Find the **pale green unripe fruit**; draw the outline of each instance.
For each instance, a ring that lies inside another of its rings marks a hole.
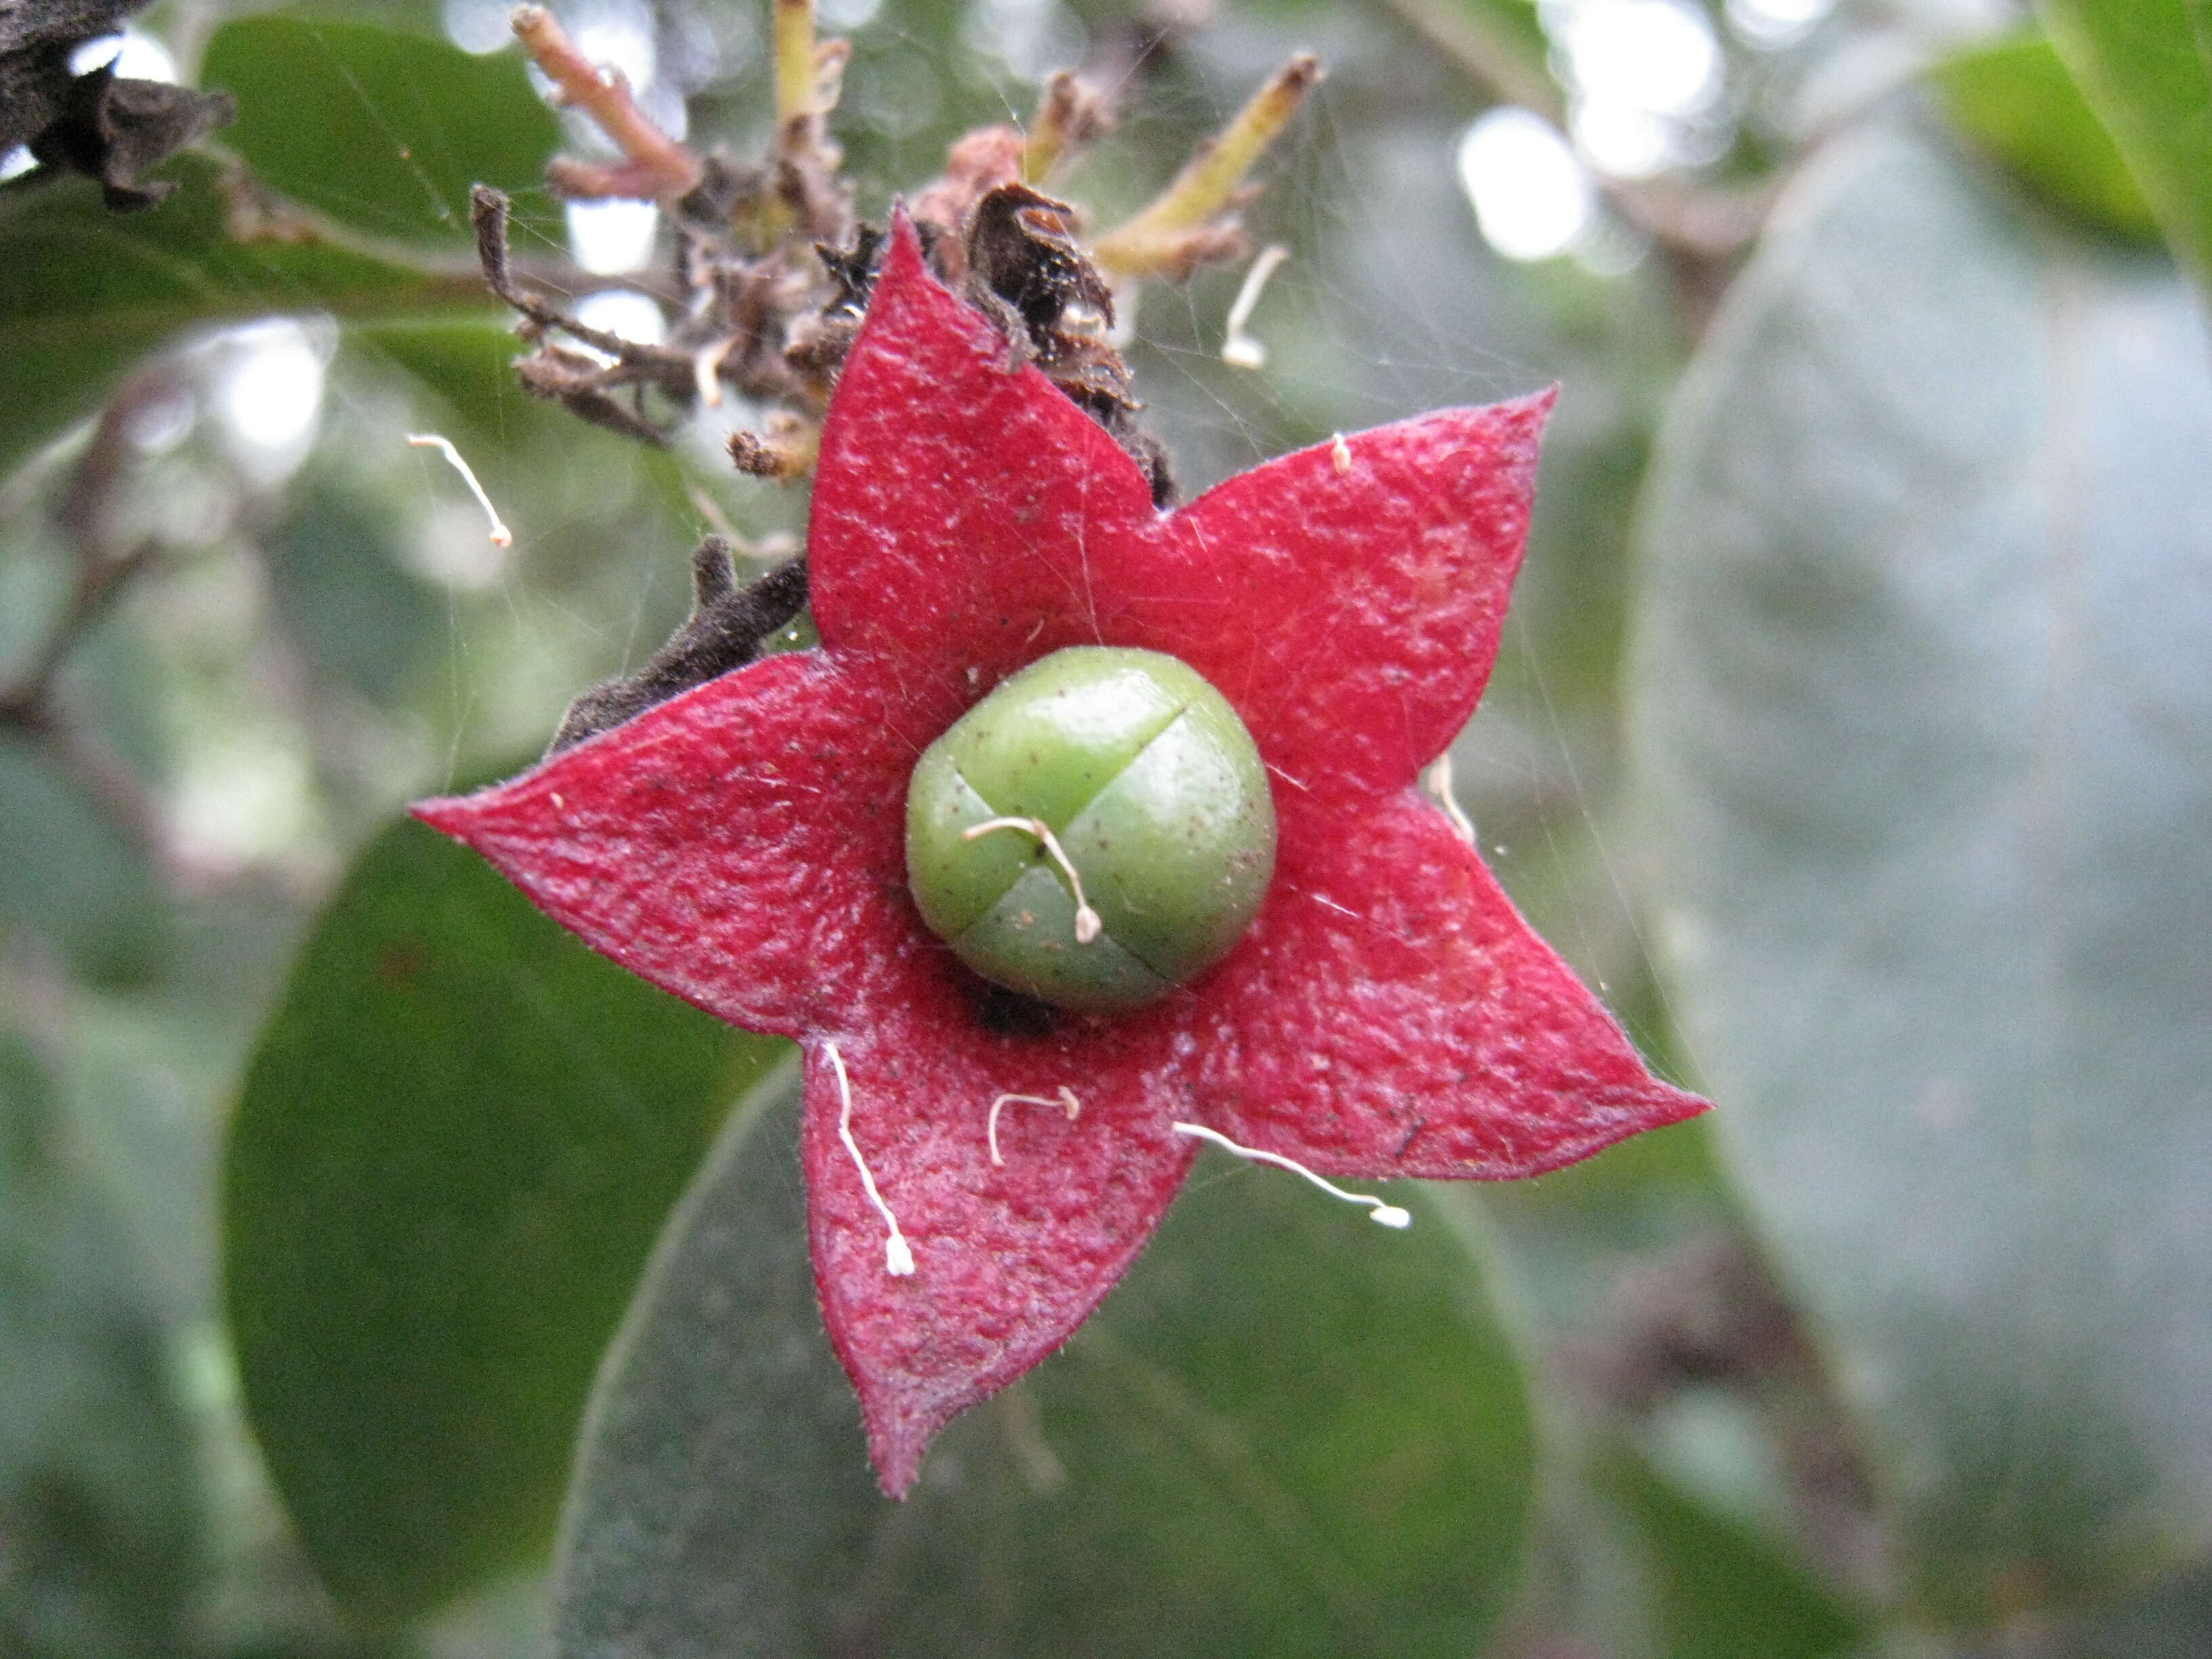
[[[1256,915],[1273,869],[1277,826],[1265,768],[1248,731],[1224,698],[1185,664],[1163,653],[1122,647],[1076,647],[1051,653],[1006,680],[929,746],[911,775],[905,836],[909,884],[924,921],[979,975],[1063,1008],[1094,1012],[1126,1012],[1155,1000],[1225,956]],[[1078,903],[1078,885],[1097,926]]]

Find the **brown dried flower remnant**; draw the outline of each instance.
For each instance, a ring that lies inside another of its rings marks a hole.
[[[681,296],[661,296],[669,337],[650,346],[600,331],[515,280],[507,253],[506,198],[480,189],[475,215],[482,264],[492,289],[520,313],[531,352],[516,367],[526,387],[593,423],[645,442],[662,443],[697,404],[720,404],[731,392],[770,411],[763,430],[732,441],[732,458],[751,475],[791,480],[811,471],[812,440],[865,308],[884,241],[881,228],[859,222],[830,127],[850,51],[844,40],[817,39],[813,0],[772,0],[776,130],[769,154],[757,164],[690,150],[642,113],[619,74],[590,64],[546,7],[524,4],[513,15],[516,34],[565,103],[589,115],[623,153],[615,162],[556,159],[548,182],[563,197],[639,197],[659,202],[673,228]],[[1006,327],[1020,360],[1034,362],[1141,463],[1162,504],[1174,497],[1164,453],[1139,424],[1127,367],[1108,334],[1115,305],[1107,277],[1180,276],[1243,247],[1234,217],[1243,176],[1320,75],[1316,61],[1304,56],[1286,65],[1151,208],[1090,248],[1079,211],[1035,188],[1056,165],[1113,125],[1109,96],[1071,70],[1051,76],[1030,131],[989,125],[952,143],[943,174],[912,195],[912,212],[936,273]]]
[[[638,343],[596,328],[518,279],[509,255],[507,198],[484,186],[473,198],[479,258],[489,286],[517,313],[528,353],[515,364],[524,386],[590,422],[644,443],[663,444],[697,404],[720,405],[732,393],[764,409],[758,431],[738,431],[726,443],[734,466],[749,476],[785,483],[812,473],[823,416],[866,310],[886,245],[883,228],[858,221],[830,125],[850,49],[843,40],[817,39],[813,0],[772,0],[776,137],[758,163],[691,151],[641,112],[619,73],[590,64],[546,8],[525,4],[513,14],[514,33],[564,103],[588,115],[622,152],[613,162],[556,158],[548,185],[567,198],[636,198],[659,202],[673,230],[680,298],[662,295],[665,343]],[[1028,133],[1007,125],[977,128],[951,143],[942,175],[911,195],[911,215],[934,273],[1005,331],[1010,370],[1031,362],[1139,464],[1157,507],[1173,505],[1176,489],[1165,448],[1142,424],[1127,367],[1111,337],[1118,283],[1188,274],[1242,251],[1234,211],[1249,195],[1242,180],[1321,74],[1316,59],[1303,56],[1285,67],[1150,208],[1103,240],[1087,247],[1080,210],[1036,187],[1059,163],[1113,125],[1109,95],[1072,70],[1051,76]],[[803,559],[737,589],[724,543],[711,538],[696,554],[693,617],[645,669],[586,692],[565,718],[553,746],[562,748],[757,655],[763,641],[807,602]]]

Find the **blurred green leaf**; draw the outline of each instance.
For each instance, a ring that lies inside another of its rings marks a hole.
[[[162,962],[167,940],[167,910],[146,848],[137,843],[80,782],[58,773],[51,757],[10,732],[0,738],[0,939],[21,929],[40,936],[47,948],[57,948],[72,971],[94,981],[140,980]]]
[[[475,276],[434,276],[355,253],[313,239],[234,240],[225,224],[232,207],[214,162],[189,155],[168,164],[159,173],[183,187],[153,211],[118,216],[101,206],[99,186],[88,179],[70,180],[0,208],[0,331],[9,348],[0,355],[0,477],[11,471],[38,445],[95,408],[127,368],[144,353],[195,324],[242,320],[276,312],[331,311],[343,316],[430,313],[455,303],[482,308],[483,290]]]
[[[488,465],[498,464],[502,452],[574,436],[581,425],[562,408],[525,393],[512,366],[526,349],[514,334],[506,313],[488,312],[481,316],[368,324],[355,331],[351,343],[422,381],[441,399],[447,435]]]
[[[475,856],[410,823],[372,846],[321,921],[250,1068],[230,1136],[224,1200],[228,1306],[250,1416],[307,1547],[336,1594],[372,1621],[420,1612],[543,1545],[550,1529],[589,1382],[661,1222],[735,1095],[785,1046],[735,1031],[641,983],[570,939]]]
[[[2124,155],[2175,251],[2193,267],[2201,283],[2212,285],[2212,0],[2038,0],[2052,40]]]
[[[470,239],[470,187],[479,181],[514,192],[536,190],[560,137],[559,119],[528,83],[520,48],[477,58],[443,41],[362,23],[277,14],[240,19],[222,26],[209,42],[201,79],[237,95],[240,113],[222,140],[245,159],[260,182],[344,225],[379,236],[459,243]]]
[[[866,1462],[854,1400],[823,1334],[807,1259],[792,1088],[731,1130],[672,1224],[593,1403],[557,1584],[556,1649],[564,1659],[882,1652],[905,1655],[1468,1655],[1516,1584],[1532,1472],[1529,1420],[1520,1378],[1453,1229],[1425,1205],[1409,1233],[1387,1235],[1274,1174],[1204,1163],[1138,1266],[1058,1358],[940,1437],[904,1505],[883,1498]]]
[[[1738,1520],[1715,1512],[1660,1480],[1642,1461],[1619,1451],[1601,1460],[1594,1474],[1598,1488],[1632,1516],[1642,1547],[1660,1650],[1669,1659],[1832,1659],[1859,1651],[1873,1632],[1869,1619],[1820,1583],[1787,1550]]]
[[[1531,65],[1542,66],[1550,51],[1550,41],[1543,27],[1536,0],[1449,0],[1451,9],[1488,20],[1523,54]]]
[[[172,1393],[164,1331],[125,1227],[93,1181],[66,1158],[57,1096],[37,1058],[15,1033],[0,1028],[0,1650],[14,1659],[164,1659],[183,1651],[196,1563],[197,1507],[191,1437]]]
[[[683,577],[680,540],[699,523],[688,487],[701,475],[722,484],[726,471],[690,462],[682,446],[651,448],[580,421],[560,405],[525,393],[512,365],[525,352],[503,313],[366,323],[347,332],[356,360],[403,371],[416,399],[428,392],[441,429],[469,455],[488,491],[514,520],[517,536],[589,534],[604,538],[613,526],[626,538],[644,538],[660,526],[636,510],[641,500],[655,498],[666,507],[676,543],[662,551],[671,574]],[[784,525],[758,522],[763,515],[804,514],[804,497],[741,498],[734,510],[743,532],[757,534]],[[689,585],[678,580],[672,627],[688,610]],[[438,463],[423,455],[426,473]],[[592,556],[605,562],[603,545]]]
[[[2200,1563],[2191,1569],[2065,1619],[2042,1623],[2032,1637],[2055,1659],[2203,1659],[2207,1632],[2212,1632],[2212,1566]]]
[[[447,609],[443,598],[399,563],[394,546],[400,531],[387,507],[335,483],[322,489],[295,491],[289,514],[264,540],[272,592],[289,629],[310,666],[372,701],[387,706],[398,705],[412,685],[416,672],[432,654],[446,632]]]
[[[1663,856],[1659,924],[1686,1043],[1720,1108],[1714,1121],[1784,1273],[1832,1345],[1840,1383],[1870,1418],[1881,1486],[1899,1510],[1918,1595],[1939,1615],[1970,1621],[2106,1590],[2199,1546],[2212,1522],[2212,1419],[2202,1408],[2212,1359],[2212,1158],[2202,1128],[2212,1103],[2212,368],[2201,313],[2165,262],[2051,238],[1929,141],[1881,131],[1838,147],[1802,181],[1725,309],[1672,407],[1647,501],[1640,636],[1632,672],[1640,785]]]
[[[2029,186],[2091,225],[2138,240],[2158,240],[2160,228],[2118,147],[2088,105],[2047,38],[2030,34],[1960,52],[1940,64],[1931,75],[1954,125]]]
[[[1564,118],[1565,97],[1549,67],[1551,47],[1536,0],[1383,0],[1379,9],[1392,15],[1433,46],[1441,47],[1474,78],[1475,88],[1487,100],[1522,105],[1556,122]],[[1285,12],[1355,11],[1359,9],[1318,6],[1310,0],[1271,0],[1269,9]]]

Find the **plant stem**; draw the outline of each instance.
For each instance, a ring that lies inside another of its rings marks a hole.
[[[552,15],[540,5],[517,6],[510,19],[513,30],[534,63],[555,82],[562,101],[583,111],[620,148],[629,164],[613,168],[568,161],[549,178],[566,194],[580,197],[621,196],[663,200],[680,198],[697,185],[703,174],[703,163],[687,148],[667,137],[635,104],[627,81],[617,70],[599,68],[584,58]]]
[[[1099,265],[1121,276],[1181,276],[1226,246],[1229,238],[1214,222],[1232,206],[1245,174],[1290,121],[1307,93],[1323,76],[1318,58],[1304,53],[1292,58],[1266,83],[1217,137],[1200,148],[1164,191],[1139,214],[1097,242],[1093,252]]]
[[[793,122],[822,112],[815,107],[817,77],[815,6],[812,0],[774,0],[773,23],[775,106],[779,133],[787,133]]]

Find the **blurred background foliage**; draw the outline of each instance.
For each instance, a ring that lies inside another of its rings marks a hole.
[[[555,147],[589,148],[508,44],[503,0],[162,1],[131,20],[120,72],[232,90],[240,119],[162,170],[178,192],[132,216],[0,161],[0,1652],[210,1658],[733,1652],[1437,1653],[1525,1659],[2212,1655],[2212,376],[2197,278],[2212,275],[2212,9],[2203,0],[822,0],[854,51],[835,131],[872,217],[977,124],[1027,118],[1048,72],[1086,65],[1121,88],[1121,125],[1054,184],[1106,226],[1130,214],[1292,49],[1329,64],[1246,216],[1253,242],[1291,251],[1250,317],[1264,368],[1223,361],[1237,267],[1142,292],[1131,361],[1191,489],[1328,433],[1562,380],[1530,555],[1495,685],[1453,757],[1486,855],[1535,923],[1717,1114],[1534,1183],[1429,1192],[1406,1239],[1340,1224],[1265,1175],[1205,1167],[1152,1251],[1066,1355],[949,1433],[903,1509],[876,1495],[805,1274],[783,1046],[726,1031],[586,953],[400,806],[526,762],[576,690],[647,654],[684,612],[687,549],[716,526],[773,557],[804,529],[804,490],[736,477],[719,440],[759,411],[726,407],[649,451],[522,395],[507,320],[477,278],[466,217],[474,180],[514,194],[518,258],[605,328],[662,327],[650,209],[563,206],[539,181]],[[769,136],[765,4],[579,0],[556,9],[672,131],[748,156]],[[445,465],[404,434],[453,439],[516,532],[501,550]]]

